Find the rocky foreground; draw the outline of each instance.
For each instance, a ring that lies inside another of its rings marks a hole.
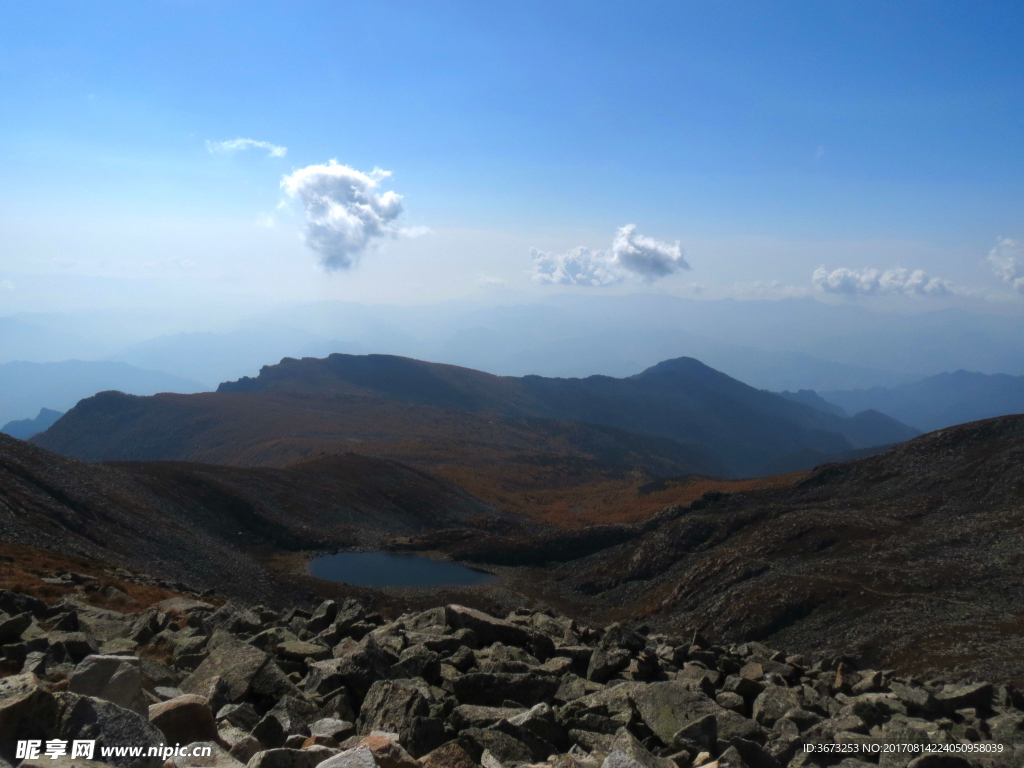
[[[503,620],[454,604],[386,621],[353,600],[285,613],[174,597],[134,615],[96,608],[71,595],[51,606],[26,595],[0,591],[0,670],[0,765],[89,767],[88,762],[67,757],[18,760],[18,740],[96,740],[94,760],[123,768],[241,768],[511,768],[537,765],[552,768],[760,768],[881,765],[885,768],[1019,767],[1024,759],[1024,696],[1010,685],[926,683],[886,670],[854,670],[845,658],[817,660],[783,654],[756,643],[721,648],[696,637],[685,639],[641,633],[616,624],[595,630],[549,613],[516,611]],[[101,756],[103,747],[155,745],[209,745],[211,757]]]

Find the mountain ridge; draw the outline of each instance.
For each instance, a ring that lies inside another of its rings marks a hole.
[[[826,400],[848,410],[874,409],[925,431],[940,429],[957,424],[1024,412],[1024,376],[1014,376],[1007,374],[988,374],[960,369],[893,387],[873,387],[868,389],[823,391],[817,394]]]
[[[750,387],[689,357],[664,361],[626,379],[597,375],[584,378],[518,377],[497,376],[466,368],[386,355],[332,355],[327,358],[285,359],[275,366],[264,366],[258,376],[220,384],[217,392],[298,391],[322,390],[353,394],[371,394],[393,399],[472,411],[494,410],[505,415],[565,419],[658,436],[705,447],[736,474],[755,474],[766,459],[763,454],[777,443],[789,447],[778,454],[810,449],[826,454],[894,443],[917,435],[917,431],[880,415],[857,419],[825,414],[810,406]],[[768,429],[772,436],[757,434]]]

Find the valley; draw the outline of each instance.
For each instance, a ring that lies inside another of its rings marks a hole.
[[[773,641],[803,653],[853,654],[877,665],[899,665],[921,674],[936,672],[1024,678],[1014,659],[1021,583],[1005,566],[1024,529],[1014,460],[1024,445],[1024,421],[1012,416],[955,427],[848,459],[859,424],[737,383],[693,361],[675,361],[631,380],[521,380],[398,358],[333,356],[323,360],[289,360],[212,393],[139,397],[107,392],[84,400],[31,443],[4,442],[8,507],[19,509],[3,538],[44,546],[133,567],[230,596],[245,572],[246,594],[270,602],[313,596],[366,595],[366,588],[332,584],[309,576],[306,565],[315,554],[350,550],[407,552],[469,564],[498,576],[492,585],[437,590],[483,608],[509,610],[524,599],[588,619],[637,621],[712,637],[716,642]],[[776,448],[774,462],[796,444],[810,452],[832,444],[836,462],[765,477],[735,478],[740,465],[722,466],[722,441],[700,442],[710,424],[731,425]],[[414,589],[370,589],[381,609],[400,611],[437,598]],[[665,423],[631,422],[615,403],[640,397]],[[563,417],[586,415],[603,403],[606,425]],[[895,426],[875,418],[872,428],[891,438]],[[940,569],[950,561],[961,565],[947,578]],[[828,423],[844,431],[811,429]]]

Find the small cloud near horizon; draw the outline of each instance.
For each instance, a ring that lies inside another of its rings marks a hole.
[[[678,241],[673,245],[639,234],[635,225],[627,224],[617,230],[610,250],[593,250],[581,245],[562,254],[553,254],[535,249],[530,251],[533,262],[532,280],[537,283],[601,287],[619,284],[633,275],[647,282],[653,282],[676,272],[690,269]]]
[[[263,149],[267,151],[269,157],[284,158],[287,153],[287,147],[276,145],[269,142],[245,138],[237,138],[232,140],[218,142],[206,141],[207,150],[212,154],[219,153],[230,153],[250,149]]]
[[[902,268],[883,270],[871,268],[857,270],[845,268],[838,268],[830,271],[821,265],[812,275],[812,282],[818,289],[828,293],[850,296],[863,295],[943,296],[958,292],[951,281],[930,276],[922,270],[910,270]]]
[[[322,265],[327,272],[351,269],[370,246],[387,237],[417,236],[429,231],[421,227],[405,230],[397,226],[396,220],[403,211],[402,196],[392,191],[380,193],[381,182],[391,176],[392,172],[375,168],[367,174],[331,159],[327,164],[310,165],[283,177],[280,185],[287,196],[302,202],[306,216],[305,244],[319,254]]]
[[[995,245],[989,252],[987,259],[994,273],[998,277],[1006,284],[1019,293],[1024,294],[1024,271],[1018,261],[1018,257],[1023,256],[1021,245],[1018,241],[1005,237],[998,237]]]

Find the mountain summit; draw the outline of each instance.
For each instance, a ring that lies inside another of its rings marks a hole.
[[[253,464],[287,463],[320,452],[369,448],[402,460],[414,460],[410,441],[417,441],[420,455],[426,445],[485,444],[504,450],[565,453],[568,442],[572,453],[622,465],[638,465],[657,475],[696,473],[743,477],[763,474],[788,457],[800,456],[808,468],[826,457],[903,441],[919,432],[879,413],[842,418],[749,386],[690,358],[670,359],[628,378],[593,376],[585,378],[505,377],[465,368],[393,356],[333,354],[326,358],[286,359],[261,369],[259,375],[221,384],[215,394],[127,398],[105,393],[84,401],[35,441],[48,449],[87,460],[171,459]]]

